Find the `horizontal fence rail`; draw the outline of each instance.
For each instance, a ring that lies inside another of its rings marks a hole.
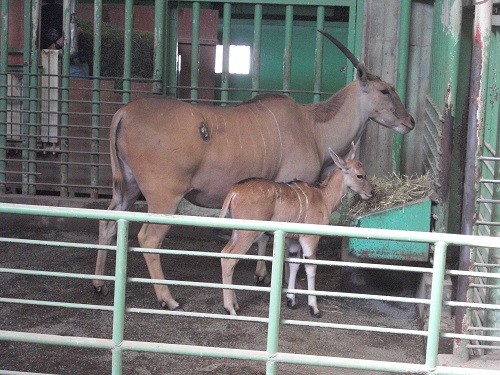
[[[79,337],[41,333],[0,330],[0,340],[75,347],[112,350],[112,374],[122,374],[123,352],[130,351],[173,354],[214,358],[239,359],[266,362],[267,374],[277,374],[276,364],[282,363],[404,373],[461,374],[470,374],[471,368],[437,366],[437,360],[439,339],[443,337],[488,342],[490,347],[500,349],[500,337],[484,335],[485,331],[469,334],[440,332],[442,306],[462,306],[472,310],[499,311],[500,306],[483,303],[462,303],[442,300],[445,275],[456,275],[464,271],[445,270],[447,246],[453,245],[500,249],[500,239],[495,237],[402,231],[334,226],[229,219],[174,215],[166,215],[59,207],[53,207],[0,203],[0,216],[4,221],[10,215],[21,215],[118,221],[117,246],[103,246],[91,244],[14,238],[0,238],[1,243],[19,243],[67,248],[98,249],[112,250],[116,252],[115,276],[105,276],[2,267],[0,273],[64,278],[101,279],[114,282],[114,304],[97,305],[74,302],[62,302],[0,297],[0,304],[22,304],[113,312],[112,336],[107,338]],[[304,326],[359,331],[377,332],[400,335],[420,336],[426,339],[425,363],[417,364],[313,355],[297,353],[279,352],[279,328],[287,325]],[[125,315],[131,313],[182,316],[196,318],[246,321],[267,325],[267,350],[262,351],[230,348],[127,340],[124,336]],[[284,261],[360,268],[393,270],[409,272],[428,273],[432,274],[432,287],[430,299],[319,291],[311,292],[303,290],[282,288],[283,267]],[[372,299],[430,306],[428,330],[403,329],[288,319],[282,319],[280,312],[281,296],[287,292],[344,298]],[[154,280],[136,277],[126,277],[127,257],[134,252],[150,252],[197,257],[232,257],[272,261],[272,279],[269,287],[234,285],[176,280]],[[313,261],[285,258],[285,237],[287,233],[300,233],[327,236],[337,236],[418,242],[426,242],[434,245],[434,259],[432,268],[319,260]],[[210,228],[258,230],[274,233],[274,251],[272,257],[238,256],[198,251],[188,251],[169,249],[145,249],[128,246],[128,231],[131,223],[152,223]],[[129,307],[125,306],[125,294],[128,286],[135,283],[179,285],[201,288],[246,290],[266,292],[270,294],[269,313],[267,317],[231,316],[220,314],[215,314]],[[494,370],[474,369],[474,374],[498,374]],[[500,280],[500,274],[480,273],[490,278]],[[478,272],[465,273],[474,277]]]

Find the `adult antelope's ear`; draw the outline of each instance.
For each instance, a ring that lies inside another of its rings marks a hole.
[[[345,159],[340,158],[330,147],[329,150],[328,150],[331,157],[335,164],[341,169],[345,171],[347,169],[347,165],[344,160]]]
[[[357,67],[357,75],[359,80],[363,86],[366,85],[367,81],[368,81],[367,74],[367,70],[364,64],[363,63],[359,63]]]
[[[350,160],[354,159],[356,151],[356,147],[354,141],[351,143],[351,147],[348,153],[345,158],[345,160]]]

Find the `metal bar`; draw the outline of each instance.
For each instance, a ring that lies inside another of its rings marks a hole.
[[[330,0],[308,0],[305,2],[302,0],[273,0],[272,3],[274,5],[292,5],[325,6],[332,6],[333,4],[337,6],[342,6],[351,7],[355,4],[360,2],[360,0],[336,0],[333,2]],[[240,3],[249,4],[263,4],[262,0],[231,0],[231,4],[242,4]],[[213,0],[187,0],[186,3],[192,3],[196,2],[203,3],[213,3]]]
[[[262,4],[256,4],[254,10],[253,48],[252,53],[252,97],[255,97],[258,93],[259,88],[260,90],[260,57],[261,53],[262,23]]]
[[[284,42],[285,44],[284,48],[283,63],[283,91],[287,91],[290,90],[291,72],[292,46],[293,20],[293,5],[287,5],[285,11],[285,38]]]
[[[318,235],[341,236],[375,239],[385,239],[389,237],[393,240],[415,242],[437,242],[442,241],[448,244],[484,247],[500,248],[500,238],[489,236],[460,235],[456,234],[368,228],[360,228],[344,226],[303,224],[295,223],[274,222],[208,217],[200,217],[184,215],[164,215],[135,212],[117,211],[62,207],[17,204],[0,202],[0,213],[11,213],[53,217],[67,217],[106,220],[116,220],[123,219],[135,222],[142,222],[175,225],[195,226],[209,228],[247,229],[251,230],[270,231],[283,230],[289,233],[298,233]]]
[[[29,153],[24,149],[29,147],[28,140],[28,126],[30,115],[29,111],[30,105],[29,95],[30,93],[30,77],[32,61],[31,60],[31,44],[32,40],[31,36],[32,20],[31,21],[32,12],[25,11],[25,14],[23,26],[23,60],[27,62],[23,67],[23,98],[22,105],[23,111],[22,115],[21,134],[22,148],[21,156],[23,160],[21,163],[21,169],[23,173],[21,180],[21,190],[23,195],[28,195],[28,165],[27,161],[29,157]],[[24,0],[23,9],[29,9],[32,7],[31,0]]]
[[[35,125],[38,120],[37,111],[39,110],[37,101],[39,92],[38,87],[39,80],[38,79],[39,74],[38,67],[39,57],[38,42],[38,35],[39,19],[41,0],[32,0],[31,5],[31,15],[29,51],[29,71],[30,75],[29,80],[29,123],[24,129],[25,133],[23,139],[23,144],[33,150],[36,145],[36,141],[37,129]],[[36,180],[34,173],[36,172],[36,165],[33,160],[36,160],[36,153],[32,151],[24,153],[23,157],[26,161],[23,165],[23,171],[27,172],[23,178],[26,183],[24,192],[29,195],[33,195],[36,193],[34,184]]]
[[[168,51],[169,55],[168,62],[169,67],[170,67],[168,76],[169,82],[169,89],[167,90],[168,94],[174,97],[177,97],[177,85],[178,65],[177,40],[177,31],[178,23],[177,10],[171,18],[166,21],[169,32],[168,39],[168,44],[169,46]]]
[[[153,92],[159,94],[163,91],[162,87],[163,77],[163,73],[165,37],[165,21],[164,19],[165,15],[166,3],[164,0],[155,0],[155,4],[154,33],[154,49],[153,88]]]
[[[316,103],[320,101],[321,97],[319,93],[321,89],[322,80],[323,56],[323,36],[317,32],[316,39],[315,57],[314,74],[314,87],[313,102]],[[323,30],[325,21],[325,7],[319,6],[317,9],[316,22],[316,26],[317,30]]]
[[[191,44],[191,96],[190,94],[191,100],[195,101],[198,99],[199,77],[199,41],[200,19],[200,2],[195,1],[197,2],[193,2],[192,9],[192,21]]]
[[[24,304],[38,306],[60,307],[78,309],[98,310],[103,311],[114,311],[114,306],[100,305],[84,304],[78,303],[60,302],[37,300],[18,299],[10,298],[0,297],[0,302],[5,303],[9,303]]]
[[[122,102],[126,103],[130,102],[131,98],[131,84],[132,62],[132,53],[133,31],[133,0],[125,0],[125,9],[124,32],[124,53],[123,60],[124,58],[123,73],[123,85]]]
[[[406,100],[406,83],[408,71],[409,42],[410,36],[410,28],[411,10],[412,0],[402,0],[400,3],[399,30],[398,45],[396,90],[404,104]],[[400,134],[393,133],[392,167],[393,173],[400,175],[402,166],[403,136]]]
[[[112,338],[114,346],[112,350],[112,375],[118,375],[122,374],[122,350],[121,345],[123,341],[124,335],[125,309],[125,300],[127,276],[126,277],[128,245],[128,239],[129,223],[125,220],[118,220],[116,261],[115,272],[114,299],[113,329]]]
[[[69,167],[69,141],[67,137],[69,132],[67,125],[69,124],[69,87],[70,83],[69,79],[70,65],[70,54],[71,42],[70,37],[71,17],[70,0],[63,0],[63,46],[62,65],[61,88],[61,127],[59,128],[60,134],[60,148],[61,152],[60,157],[61,162],[60,173],[60,180],[61,186],[60,195],[63,197],[69,197],[69,190],[66,186],[68,181]]]
[[[400,373],[413,373],[418,374],[429,373],[429,369],[424,365],[399,362],[393,362],[347,358],[297,354],[291,353],[277,353],[275,361],[281,363],[297,364],[309,366],[326,366],[330,367],[393,372]],[[213,358],[224,358],[246,360],[267,361],[267,353],[262,351],[228,348],[220,348],[151,342],[142,342],[123,340],[122,345],[122,350],[139,351]],[[82,337],[74,337],[32,333],[28,332],[16,332],[0,330],[0,339],[4,340],[31,343],[103,349],[113,349],[113,341],[106,339]],[[438,366],[432,369],[432,374],[470,375],[471,368],[463,368]],[[474,374],[481,375],[494,375],[499,372],[495,370],[474,369]]]
[[[171,53],[170,43],[171,31],[171,13],[168,1],[164,8],[163,19],[164,34],[163,37],[163,52],[164,54],[163,59],[164,63],[162,67],[162,94],[166,96],[169,92],[170,78],[170,73],[172,69],[176,71],[175,64],[171,65],[170,53]]]
[[[428,368],[434,368],[437,364],[437,360],[439,344],[439,337],[441,321],[442,304],[443,296],[443,287],[446,263],[446,252],[447,244],[444,242],[437,242],[435,245],[432,282],[431,297],[431,301],[429,313],[428,334],[426,349],[426,358],[425,363]]]
[[[5,149],[7,142],[5,134],[7,133],[7,84],[8,80],[7,76],[8,60],[8,53],[4,53],[8,50],[8,34],[9,24],[8,20],[9,10],[9,1],[2,1],[0,12],[0,51],[4,51],[0,55],[0,135],[0,194],[6,194],[6,176],[5,172],[6,168],[6,149]]]
[[[93,65],[92,100],[92,112],[91,123],[92,129],[91,134],[92,138],[91,149],[91,163],[96,164],[91,166],[91,185],[93,188],[91,194],[91,198],[98,198],[99,170],[100,170],[99,161],[99,148],[100,128],[101,98],[100,81],[97,77],[101,76],[101,63],[102,29],[102,0],[96,0],[94,3],[94,24]]]
[[[231,17],[231,4],[227,2],[223,5],[223,33],[222,37],[223,49],[222,65],[221,84],[221,101],[223,105],[228,101],[229,97],[228,93],[229,83],[229,71],[230,49],[230,39]]]
[[[266,363],[266,375],[275,375],[277,370],[276,362],[272,360],[278,352],[279,332],[281,313],[280,311],[281,307],[282,285],[285,247],[285,232],[279,230],[274,233],[274,252],[271,275],[271,288],[269,308],[269,316],[267,342],[267,353],[269,358]]]

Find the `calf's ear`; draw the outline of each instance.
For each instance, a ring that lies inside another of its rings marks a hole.
[[[329,149],[329,153],[332,159],[337,166],[343,170],[347,170],[347,166],[344,160],[340,157],[330,148]]]

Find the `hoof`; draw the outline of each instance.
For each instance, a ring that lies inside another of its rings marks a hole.
[[[270,280],[267,276],[261,277],[255,275],[255,285],[258,286],[269,286],[270,284]]]
[[[95,294],[101,296],[107,296],[109,293],[109,288],[104,284],[101,286],[93,286]]]
[[[319,309],[316,313],[315,310],[312,306],[309,306],[310,311],[310,315],[315,318],[321,318],[322,316],[321,310],[320,312]]]
[[[296,302],[294,304],[294,302],[291,298],[287,298],[287,306],[288,308],[293,310],[297,309],[297,305],[298,306]]]
[[[177,305],[175,308],[171,309],[169,309],[167,303],[164,301],[163,300],[160,304],[163,309],[165,309],[173,311],[185,311],[183,307],[181,305]]]
[[[224,311],[225,311],[227,315],[237,316],[237,314],[235,310],[231,311],[228,309],[224,307]]]

